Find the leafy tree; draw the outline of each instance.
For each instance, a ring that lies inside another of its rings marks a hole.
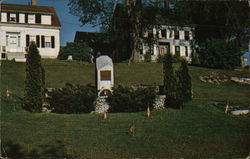
[[[208,39],[206,42],[201,45],[200,55],[200,59],[202,64],[208,67],[216,68],[229,69],[233,69],[241,64],[241,54],[240,49],[236,41],[234,40],[227,42],[225,40],[217,39]]]
[[[59,53],[58,58],[62,60],[66,60],[67,59],[69,55],[73,55],[72,56],[74,60],[83,61],[91,62],[91,50],[85,43],[81,42],[70,42],[64,47],[62,47]]]
[[[182,107],[184,102],[186,102],[192,99],[192,87],[191,78],[189,74],[188,65],[187,61],[183,59],[181,62],[181,65],[179,69],[176,74],[177,74],[178,81],[177,92],[177,101],[179,101],[180,107]]]
[[[139,60],[141,50],[140,47],[140,40],[142,31],[149,26],[152,26],[158,18],[157,17],[158,10],[153,7],[150,9],[143,7],[144,5],[151,6],[158,6],[155,4],[159,4],[159,2],[152,0],[124,0],[124,4],[122,8],[123,15],[119,17],[119,15],[114,15],[112,14],[118,10],[113,10],[115,8],[117,9],[116,3],[118,1],[100,0],[93,1],[91,0],[69,0],[70,13],[74,15],[79,16],[79,20],[83,25],[89,23],[95,25],[106,25],[111,26],[113,23],[118,22],[118,24],[124,23],[126,25],[120,26],[122,27],[117,26],[111,27],[112,33],[115,33],[115,36],[117,35],[121,36],[121,32],[127,39],[123,41],[130,42],[126,44],[130,54],[129,62],[138,62]],[[119,38],[114,36],[113,40],[118,46],[119,42]],[[119,51],[113,49],[117,52]]]
[[[41,62],[41,57],[35,43],[31,42],[27,56],[26,67],[26,74],[24,98],[23,108],[29,111],[34,112],[41,112],[42,108],[44,94],[45,80],[45,72]]]
[[[194,1],[189,0],[185,1],[174,1],[174,11],[176,18],[183,22],[187,24],[195,24],[195,40],[199,42],[199,44],[206,41],[207,39],[212,38],[223,39],[227,41],[233,37],[237,39],[239,45],[241,40],[245,37],[248,32],[249,35],[249,16],[248,14],[249,10],[249,6],[247,1]]]

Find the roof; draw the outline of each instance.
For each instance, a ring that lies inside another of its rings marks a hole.
[[[108,66],[113,67],[113,63],[111,58],[110,57],[106,55],[101,55],[103,56],[99,56],[96,60],[96,66],[97,70],[104,68],[106,66]]]
[[[1,12],[6,11],[4,12],[9,12],[26,13],[31,13],[36,14],[34,13],[45,14],[50,14],[52,17],[52,25],[50,26],[54,26],[61,27],[61,25],[58,17],[54,8],[53,7],[45,6],[29,5],[10,4],[1,4]]]

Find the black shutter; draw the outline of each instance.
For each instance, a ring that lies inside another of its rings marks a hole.
[[[28,13],[25,13],[25,23],[28,23]]]
[[[7,16],[7,22],[11,21],[10,20],[10,13],[8,11]]]
[[[55,37],[53,36],[51,36],[51,47],[54,48],[55,48]]]
[[[35,18],[36,23],[41,24],[41,14],[37,14],[36,13]]]
[[[39,49],[40,46],[40,36],[38,34],[36,37],[36,44]]]
[[[29,47],[30,41],[30,36],[28,35],[26,35],[26,47]]]
[[[43,36],[41,36],[41,47],[44,48],[45,46],[45,37]]]
[[[19,13],[16,13],[16,22],[19,23]]]

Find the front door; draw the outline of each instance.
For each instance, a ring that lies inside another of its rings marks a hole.
[[[20,47],[20,34],[16,33],[9,33],[8,35],[7,33],[6,39],[7,37],[8,46],[7,44],[8,48],[8,51],[13,52],[17,52]]]

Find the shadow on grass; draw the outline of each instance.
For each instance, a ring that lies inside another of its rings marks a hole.
[[[4,142],[1,144],[1,148],[2,156],[0,157],[5,157],[9,159],[43,159],[47,158],[54,159],[59,159],[63,158],[67,159],[78,158],[75,156],[73,156],[66,153],[66,149],[64,144],[60,141],[56,141],[55,145],[42,145],[37,147],[39,148],[35,148],[31,150],[24,150],[24,149],[20,144],[12,142],[13,141],[7,141],[9,142]]]

